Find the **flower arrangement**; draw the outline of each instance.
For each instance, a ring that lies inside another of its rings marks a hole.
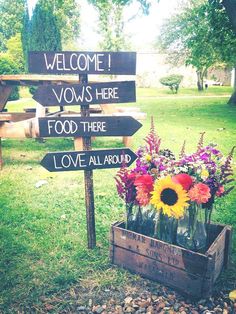
[[[136,167],[130,170],[124,165],[118,172],[115,178],[119,196],[123,199],[126,205],[126,228],[150,236],[197,251],[205,250],[207,243],[207,227],[210,222],[214,203],[217,198],[222,197],[231,192],[234,186],[227,187],[229,183],[233,182],[232,162],[233,158],[234,146],[228,156],[224,157],[222,153],[212,144],[203,147],[204,133],[201,134],[200,139],[195,153],[190,154],[186,154],[185,149],[185,141],[182,147],[178,158],[168,149],[161,149],[161,140],[155,131],[154,123],[152,118],[150,131],[144,140],[145,144],[138,149],[137,154]]]

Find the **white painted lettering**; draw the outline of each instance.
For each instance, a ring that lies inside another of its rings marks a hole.
[[[51,63],[48,62],[46,53],[44,53],[44,58],[47,71],[48,70],[52,70],[54,68],[57,57],[56,54],[54,55],[53,62]]]
[[[61,169],[63,168],[57,165],[57,161],[55,156],[53,156],[54,168],[57,169]]]

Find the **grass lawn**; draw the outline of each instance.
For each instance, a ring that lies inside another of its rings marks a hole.
[[[109,230],[111,223],[123,218],[123,204],[118,198],[113,177],[117,170],[94,170],[94,185],[96,216],[97,248],[91,251],[87,249],[86,232],[86,215],[84,201],[84,184],[82,172],[56,173],[49,173],[38,164],[46,152],[73,150],[73,140],[68,139],[48,139],[43,144],[31,139],[19,140],[3,139],[3,149],[4,167],[0,174],[0,249],[1,253],[0,264],[0,313],[14,313],[18,311],[44,313],[49,303],[53,312],[58,313],[74,302],[80,302],[74,298],[74,289],[80,287],[98,290],[105,287],[115,286],[119,289],[130,282],[132,276],[127,272],[111,266],[109,262]],[[156,129],[162,140],[162,148],[169,148],[178,154],[184,139],[187,139],[187,149],[190,153],[196,147],[200,132],[206,131],[205,142],[216,142],[225,154],[236,144],[236,107],[227,106],[227,97],[215,97],[197,98],[198,93],[189,89],[181,89],[178,95],[171,95],[167,90],[139,89],[137,93],[137,104],[148,116],[142,127],[134,136],[133,149],[136,150],[149,130],[151,114],[154,118]],[[213,220],[231,224],[236,227],[236,188],[221,204],[217,204],[217,209],[214,214]],[[122,147],[120,139],[98,138],[93,143],[93,148],[103,148]],[[8,104],[9,111],[20,111],[24,107],[31,106],[35,103],[27,98]],[[213,87],[203,92],[206,96],[231,94],[231,88]],[[49,182],[37,189],[34,185],[41,179]],[[233,258],[236,263],[236,239],[234,238]],[[60,297],[68,290],[69,299]],[[236,268],[232,268],[231,277],[235,276]],[[29,96],[24,90],[24,96]]]

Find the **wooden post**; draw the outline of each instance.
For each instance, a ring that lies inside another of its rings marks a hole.
[[[96,241],[95,220],[94,197],[93,182],[93,174],[92,170],[85,170],[84,172],[85,188],[85,197],[86,209],[87,231],[87,235],[88,247],[89,249],[93,249],[96,245]],[[83,150],[91,150],[91,137],[84,137],[83,140]],[[82,105],[81,108],[81,117],[88,117],[90,114],[89,109],[89,105]],[[79,79],[81,83],[87,83],[88,81],[88,75],[79,75]],[[79,138],[78,141],[80,140]]]

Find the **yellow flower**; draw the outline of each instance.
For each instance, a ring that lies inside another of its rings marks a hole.
[[[232,301],[236,301],[236,290],[234,290],[229,293],[229,297]]]
[[[184,214],[184,210],[190,205],[187,202],[189,199],[187,192],[183,189],[181,185],[173,182],[170,176],[157,180],[154,185],[154,189],[151,193],[152,195],[150,203],[154,205],[158,210],[162,210],[164,214],[168,215],[169,217],[173,217],[177,219],[181,218]]]
[[[145,156],[146,161],[149,162],[150,162],[152,158],[151,155],[147,154]]]
[[[201,172],[201,177],[203,180],[208,178],[209,174],[209,173],[207,169],[203,169]]]

